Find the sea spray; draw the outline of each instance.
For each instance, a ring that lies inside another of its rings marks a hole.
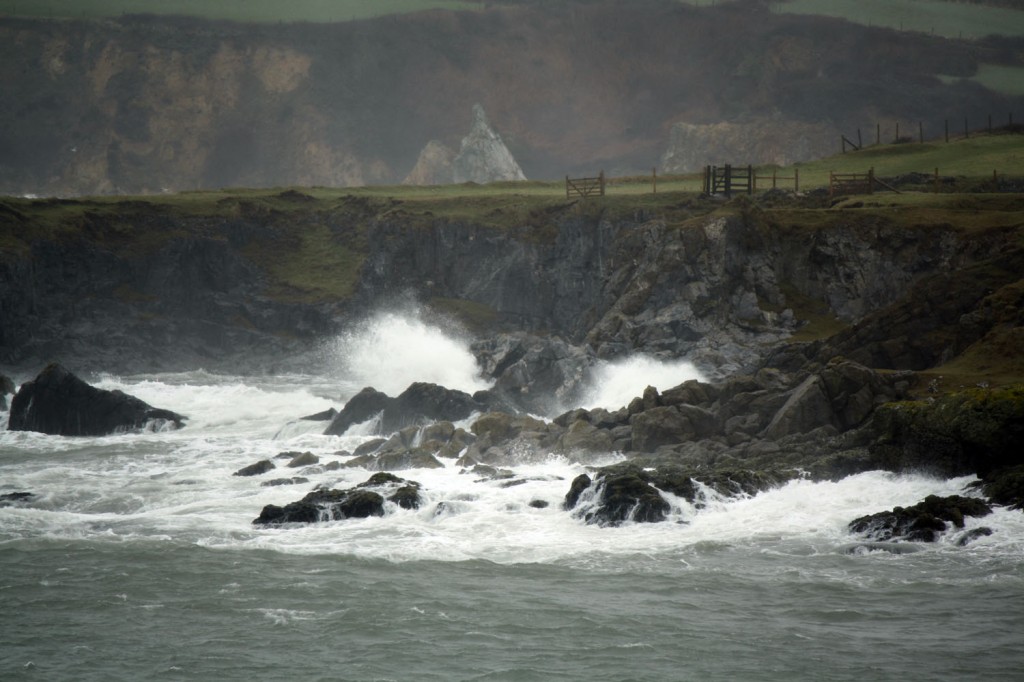
[[[470,393],[488,388],[490,384],[481,377],[479,368],[467,342],[454,331],[424,321],[416,310],[397,312],[379,312],[329,343],[330,371],[348,381],[355,389],[370,386],[391,396],[398,395],[414,382],[427,382]]]
[[[689,380],[705,380],[701,374],[691,362],[684,360],[662,360],[644,355],[636,355],[610,362],[601,362],[594,369],[593,385],[585,398],[583,407],[588,409],[599,408],[614,410],[626,405],[634,398],[641,395],[648,386],[652,386],[661,391],[671,388]]]

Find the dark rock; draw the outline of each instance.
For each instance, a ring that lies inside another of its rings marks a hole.
[[[1008,506],[1014,509],[1024,509],[1024,465],[1001,469],[988,473],[982,481],[982,489],[984,493],[993,503]]]
[[[586,474],[580,474],[571,483],[569,492],[567,493],[563,503],[564,510],[571,510],[575,508],[582,493],[592,485],[592,479]]]
[[[322,412],[302,417],[300,419],[304,421],[331,421],[337,416],[338,412],[335,408],[332,407]]]
[[[334,418],[324,433],[328,435],[343,435],[351,426],[365,422],[383,412],[386,406],[390,404],[393,399],[383,393],[371,387],[365,387],[348,401],[343,408]]]
[[[352,454],[355,457],[362,457],[375,452],[381,448],[387,441],[387,439],[381,438],[375,438],[361,444],[355,448]]]
[[[549,505],[549,501],[536,499],[530,501],[528,506],[532,508],[539,509],[546,509]]]
[[[499,336],[473,345],[472,349],[485,376],[495,380],[495,385],[488,392],[497,402],[491,405],[510,404],[520,411],[538,414],[548,414],[568,406],[578,405],[585,389],[589,386],[591,368],[595,361],[593,354],[586,348],[572,345],[557,337],[541,337],[524,334]]]
[[[0,508],[26,504],[32,501],[37,496],[33,493],[29,492],[15,492],[11,493],[0,494]]]
[[[295,468],[313,465],[319,463],[319,457],[310,452],[304,452],[293,457],[286,466],[290,468]]]
[[[584,516],[588,523],[596,523],[602,525],[618,525],[625,521],[646,522],[664,521],[671,506],[661,495],[656,488],[647,481],[639,469],[625,468],[618,473],[601,476],[596,483],[599,487],[599,503],[596,510],[586,512]]]
[[[372,388],[365,388],[348,402],[326,430],[324,435],[342,435],[354,424],[363,423],[380,414],[379,433],[388,434],[408,426],[440,421],[458,421],[466,418],[475,412],[482,411],[484,407],[465,392],[449,389],[433,384],[417,382],[411,385],[397,397],[392,398]]]
[[[641,452],[652,452],[662,445],[669,445],[702,438],[713,434],[716,430],[715,415],[697,406],[681,404],[682,405],[656,407],[639,412],[630,418],[630,425],[632,429],[632,444],[634,449]]]
[[[0,411],[7,410],[7,395],[16,393],[16,388],[12,379],[1,373],[0,374]]]
[[[155,408],[136,398],[119,391],[107,391],[91,386],[69,372],[59,364],[48,365],[33,381],[24,383],[12,401],[9,422],[9,431],[34,431],[55,435],[80,436],[97,436],[158,426],[181,428],[186,417],[167,410]]]
[[[384,498],[378,493],[362,489],[340,491],[336,490],[318,490],[310,493],[300,500],[282,507],[275,505],[266,505],[258,518],[252,522],[256,525],[279,525],[287,523],[310,523],[351,518],[364,518],[372,516],[384,516]]]
[[[988,527],[977,527],[962,534],[956,541],[956,546],[963,547],[980,538],[990,536],[993,534],[993,530]]]
[[[909,541],[934,542],[948,529],[947,522],[951,522],[956,528],[963,529],[965,516],[980,517],[991,513],[991,507],[981,500],[959,496],[939,497],[932,494],[919,504],[907,508],[897,507],[890,511],[869,515],[856,519],[849,524],[850,531],[862,535],[868,539],[876,541],[902,540]]]
[[[893,471],[922,470],[945,476],[976,474],[987,481],[994,472],[1024,466],[1024,450],[1019,446],[1024,440],[1024,384],[994,389],[971,389],[943,396],[933,401],[898,402],[887,404],[874,411],[870,429],[875,438],[871,451],[875,467]]]
[[[390,496],[388,497],[388,501],[392,502],[404,509],[412,510],[420,508],[422,500],[420,495],[418,486],[407,485],[399,488]]]
[[[290,478],[278,478],[269,480],[261,483],[261,487],[274,487],[286,485],[292,485],[308,483],[309,479],[302,477],[292,477]]]
[[[261,475],[276,468],[274,464],[268,460],[262,460],[238,470],[232,475],[245,477]]]

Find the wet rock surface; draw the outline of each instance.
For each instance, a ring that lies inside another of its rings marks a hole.
[[[958,496],[940,497],[932,495],[912,507],[897,507],[890,511],[881,512],[856,519],[848,525],[851,532],[873,541],[898,541],[935,542],[952,527],[956,529],[964,529],[965,517],[982,517],[991,513],[991,507],[980,499]],[[987,534],[980,530],[972,534],[971,539]],[[960,541],[966,544],[970,539],[964,541],[963,536]]]
[[[329,489],[312,491],[301,499],[283,506],[266,505],[257,519],[253,520],[254,525],[274,526],[300,523],[304,524],[385,515],[385,500],[407,509],[419,508],[420,500],[418,483],[401,479],[389,473],[379,473],[354,488],[342,490]]]
[[[33,380],[22,385],[12,401],[8,428],[13,431],[34,431],[54,435],[77,436],[97,436],[147,428],[183,428],[186,417],[168,410],[153,407],[134,397],[119,391],[108,391],[92,387],[57,363],[48,366]]]

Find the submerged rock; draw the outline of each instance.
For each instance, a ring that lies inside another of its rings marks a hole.
[[[118,390],[110,391],[95,388],[74,375],[59,364],[53,363],[45,368],[35,379],[22,385],[12,402],[9,423],[9,431],[33,431],[55,435],[80,436],[101,436],[119,432],[159,427],[182,428],[186,417],[165,409],[154,408],[141,400]]]
[[[30,502],[36,498],[36,494],[29,492],[14,492],[12,493],[0,494],[0,508],[18,505],[24,505]]]

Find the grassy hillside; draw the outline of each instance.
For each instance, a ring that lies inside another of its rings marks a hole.
[[[198,17],[208,19],[272,23],[281,22],[338,22],[433,9],[472,9],[480,4],[471,0],[287,0],[176,0],[0,0],[0,15],[26,16],[52,18],[99,18],[141,13]]]
[[[890,28],[905,31],[915,31],[953,38],[973,39],[991,35],[1024,36],[1024,10],[936,0],[784,0],[774,5],[777,11],[793,13],[836,17],[864,25]]]

